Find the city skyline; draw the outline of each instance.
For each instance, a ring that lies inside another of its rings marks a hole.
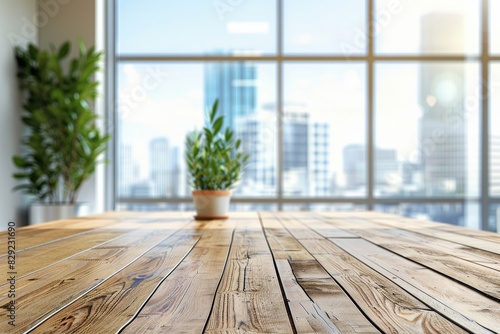
[[[403,63],[376,63],[374,67],[375,88],[374,107],[374,195],[378,197],[447,196],[477,195],[479,190],[478,157],[477,121],[473,117],[478,110],[464,110],[465,98],[471,96],[478,84],[479,68],[476,64],[458,64],[414,61]],[[283,108],[281,143],[284,154],[282,162],[283,192],[284,197],[366,197],[368,178],[366,124],[366,64],[353,62],[342,64],[333,62],[321,64],[284,62],[282,70],[283,76],[282,100]],[[173,119],[167,125],[169,131],[150,131],[148,140],[165,136],[177,149],[181,167],[178,172],[183,175],[182,142],[186,131],[194,127],[201,127],[205,121],[201,110],[206,110],[217,97],[220,101],[220,113],[225,116],[228,125],[245,138],[244,142],[254,158],[236,195],[247,196],[275,196],[277,189],[277,168],[278,136],[276,98],[276,65],[263,62],[209,62],[179,66],[189,70],[185,76],[169,65],[172,75],[169,92],[162,88],[152,92],[147,105],[160,120],[163,116],[159,106],[169,106],[168,110],[182,110],[179,120]],[[445,35],[464,28],[461,14],[422,15],[418,27],[421,35],[425,35],[437,25],[444,22],[446,27],[421,43],[420,52],[443,52],[438,47],[459,49],[467,47],[461,39],[446,39]],[[142,182],[148,179],[150,157],[142,149],[140,160]],[[148,71],[136,66],[125,70],[139,77]],[[453,117],[468,121],[452,127]],[[147,147],[146,136],[141,147]],[[147,122],[159,123],[151,117]],[[439,44],[445,38],[446,44]]]

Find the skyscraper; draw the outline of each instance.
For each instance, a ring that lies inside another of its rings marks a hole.
[[[343,148],[343,167],[346,178],[346,188],[349,189],[354,190],[366,187],[367,179],[367,168],[366,159],[367,155],[365,145],[357,144],[350,144]],[[398,172],[397,153],[395,149],[389,149],[375,148],[375,167],[374,184],[377,186],[388,186],[390,181],[390,177]]]
[[[308,178],[309,157],[310,145],[309,113],[306,112],[304,104],[288,104],[284,106],[283,121],[283,161],[284,193],[290,196],[304,196],[310,193]]]
[[[167,138],[155,138],[150,143],[150,179],[153,185],[152,194],[155,197],[163,197],[170,196],[172,192],[172,185],[170,181],[171,177],[170,172],[171,157],[170,146]]]
[[[491,136],[490,139],[490,193],[494,195],[500,194],[500,136]]]
[[[464,122],[464,64],[423,63],[420,67],[420,104],[423,109],[423,115],[420,121],[420,141],[422,160],[423,175],[426,187],[425,192],[429,195],[463,192],[466,185],[467,139],[466,126]],[[450,36],[463,36],[464,20],[462,15],[438,13],[424,16],[422,20],[422,37],[421,49],[422,53],[433,52],[445,52],[449,50],[464,50],[464,41]]]
[[[309,162],[310,160],[310,173],[312,173],[311,177],[310,194],[316,196],[326,196],[331,195],[331,188],[330,175],[332,172],[330,169],[330,127],[328,123],[313,122],[310,127],[311,131],[310,144],[311,148]]]
[[[245,63],[232,62],[230,63],[213,63],[205,65],[204,86],[205,107],[211,107],[215,100],[219,98],[219,107],[218,112],[225,117],[225,124],[235,130],[238,117],[246,116],[256,112],[256,97],[257,89],[256,85],[257,71],[255,66]]]
[[[118,195],[121,197],[128,197],[132,195],[132,186],[138,181],[139,177],[139,168],[136,162],[133,158],[131,145],[120,144],[119,156],[118,173],[119,184]]]
[[[286,103],[283,107],[283,164],[284,192],[289,196],[319,196],[330,195],[331,186],[330,177],[330,129],[328,123],[312,121],[306,105],[303,103]],[[264,109],[276,114],[276,106],[273,102],[263,106]]]
[[[256,107],[257,91],[256,83],[257,73],[256,67],[246,63],[233,62],[229,63],[212,63],[205,65],[204,86],[204,104],[209,109],[217,98],[219,101],[218,114],[224,116],[224,126],[230,127],[243,141],[244,150],[250,154],[250,160],[242,182],[244,186],[240,187],[236,190],[241,192],[244,188],[247,194],[255,193],[260,194],[265,194],[269,193],[274,181],[268,178],[275,174],[269,169],[274,169],[274,165],[269,165],[269,160],[267,154],[262,152],[261,144],[257,140],[262,135],[260,126],[264,125],[265,120],[257,115]]]
[[[343,169],[346,179],[346,188],[351,190],[366,187],[367,177],[367,169],[366,162],[367,158],[365,146],[360,144],[351,144],[343,147]]]
[[[237,191],[241,191],[245,188],[245,194],[274,195],[276,190],[276,162],[277,164],[276,132],[275,115],[274,110],[265,110],[262,112],[256,113],[245,116],[239,117],[237,121],[237,130],[236,134],[242,141],[242,147],[244,151],[250,155],[249,161],[243,177],[242,187],[238,187]]]
[[[244,190],[248,194],[266,194],[273,195],[276,189],[277,135],[277,129],[276,118],[277,112],[275,103],[269,103],[262,106],[262,110],[257,111],[257,72],[255,66],[243,63],[218,63],[205,65],[205,105],[210,107],[215,99],[219,98],[219,114],[225,116],[225,125],[231,127],[242,140],[244,150],[251,155],[243,181],[243,187],[239,187],[239,191]],[[300,103],[288,103],[284,106],[283,117],[283,147],[284,155],[283,168],[285,193],[292,196],[317,195],[315,196],[328,195],[330,191],[329,170],[329,124],[318,122],[312,122],[305,105]]]

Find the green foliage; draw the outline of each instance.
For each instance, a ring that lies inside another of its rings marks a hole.
[[[71,44],[67,41],[58,49],[42,50],[31,44],[25,49],[16,48],[19,85],[25,96],[23,108],[22,119],[27,134],[22,138],[23,154],[13,157],[13,162],[20,171],[14,174],[14,178],[25,182],[13,188],[34,196],[41,202],[60,202],[73,204],[82,185],[93,174],[98,163],[98,157],[106,148],[106,144],[110,137],[99,130],[95,123],[97,117],[89,105],[96,99],[98,83],[92,78],[99,69],[98,64],[103,54],[93,48],[87,49],[83,42],[79,42],[79,53],[74,59],[70,59],[67,68],[63,68],[63,63],[68,57],[71,51]]]
[[[218,100],[216,100],[213,105],[211,110],[208,115],[209,121],[202,131],[191,131],[186,137],[186,153],[185,157],[189,172],[191,186],[197,190],[222,190],[231,189],[236,182],[240,180],[243,170],[250,156],[242,151],[240,139],[236,139],[232,130],[228,128],[223,129],[224,116],[217,116]]]

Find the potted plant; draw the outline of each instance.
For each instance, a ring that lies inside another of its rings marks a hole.
[[[223,128],[224,116],[217,116],[218,100],[216,100],[208,114],[208,121],[202,131],[195,130],[187,134],[185,158],[189,173],[190,184],[193,189],[192,193],[198,219],[226,219],[231,195],[231,190],[240,179],[249,157],[241,148],[241,140],[235,138],[234,133],[229,127]]]
[[[24,94],[22,121],[24,127],[21,154],[13,157],[13,162],[19,170],[13,177],[24,182],[14,188],[35,197],[37,202],[30,207],[30,224],[77,215],[79,206],[76,200],[82,185],[94,173],[100,154],[105,151],[109,135],[101,133],[95,123],[97,116],[91,108],[91,103],[96,99],[98,82],[94,81],[94,75],[99,69],[98,63],[103,55],[93,48],[87,49],[83,42],[79,42],[79,54],[73,59],[68,59],[72,45],[67,41],[59,48],[52,47],[48,50],[42,50],[31,43],[26,49],[16,47],[19,85]]]

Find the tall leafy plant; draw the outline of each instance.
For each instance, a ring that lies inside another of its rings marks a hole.
[[[189,133],[186,137],[186,149],[185,157],[188,168],[190,179],[190,185],[197,190],[222,190],[231,189],[241,178],[243,170],[250,156],[244,152],[241,147],[241,140],[235,138],[234,133],[228,126],[223,130],[224,116],[217,116],[218,100],[216,100],[208,114],[208,122],[202,131],[196,130]]]
[[[58,48],[52,47],[48,50],[43,50],[31,44],[25,49],[17,47],[15,52],[18,68],[19,85],[25,96],[22,117],[26,135],[22,139],[22,154],[13,157],[13,162],[19,170],[13,177],[24,182],[14,188],[36,197],[40,202],[51,203],[65,203],[74,204],[82,185],[95,171],[100,154],[105,151],[109,135],[101,133],[95,122],[97,117],[90,106],[97,96],[98,83],[94,79],[102,53],[92,48],[87,49],[83,42],[79,43],[78,55],[72,59],[68,59],[71,51],[71,42],[65,42]]]

